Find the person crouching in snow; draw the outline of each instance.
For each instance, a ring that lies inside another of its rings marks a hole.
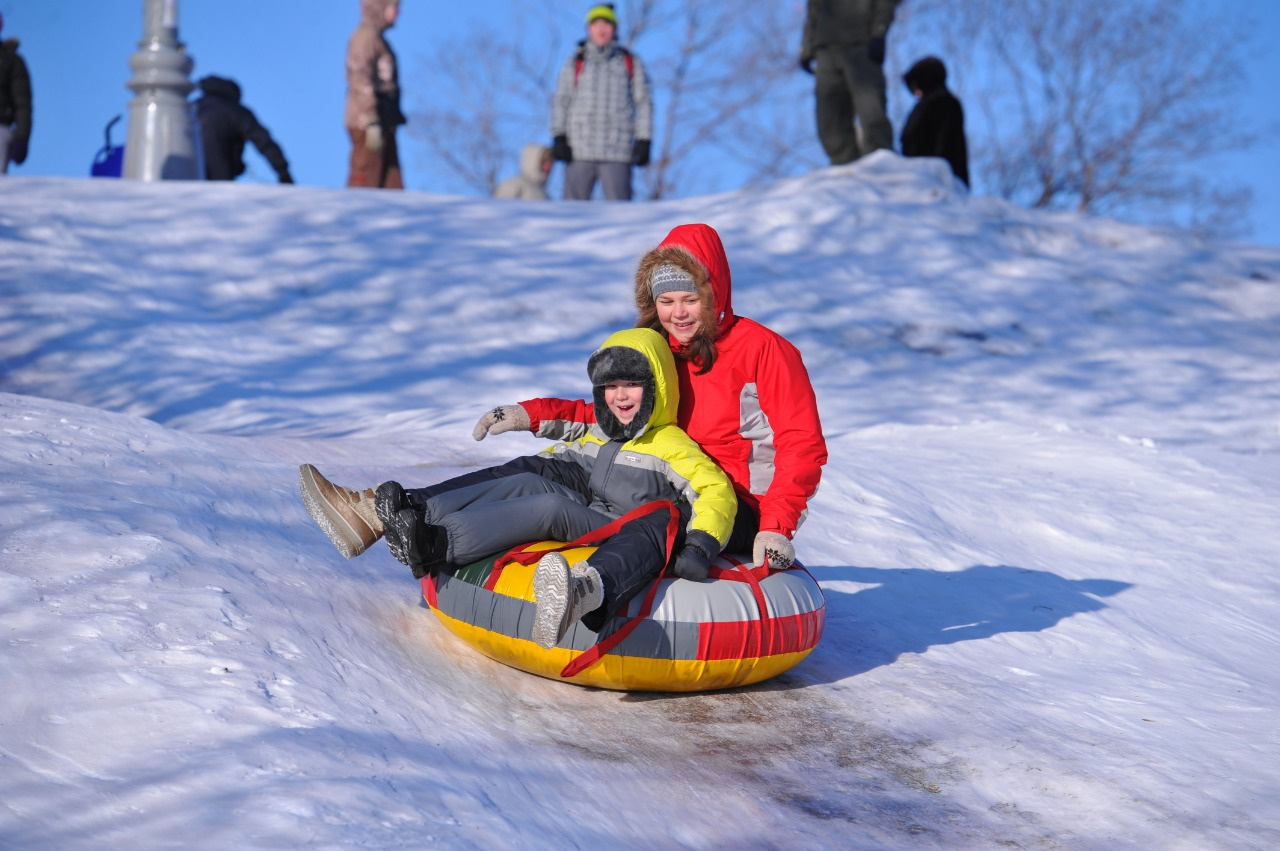
[[[497,199],[524,200],[550,200],[545,188],[553,164],[551,149],[545,145],[529,144],[524,147],[520,157],[519,174],[505,180],[496,187],[493,197]]]
[[[592,385],[596,422],[584,436],[498,466],[483,469],[424,488],[406,489],[393,480],[363,492],[329,483],[312,464],[300,468],[300,489],[307,511],[344,556],[353,558],[384,536],[394,557],[411,567],[415,577],[468,564],[524,543],[549,539],[570,542],[654,501],[670,501],[681,516],[672,568],[676,576],[701,582],[728,539],[734,523],[737,500],[728,477],[675,422],[680,399],[675,360],[666,341],[652,329],[634,328],[613,333],[589,359],[587,369]],[[536,612],[531,638],[543,648],[555,647],[578,619],[595,632],[656,578],[667,563],[668,510],[654,510],[627,521],[585,561],[572,565],[556,551],[541,557],[534,574]]]

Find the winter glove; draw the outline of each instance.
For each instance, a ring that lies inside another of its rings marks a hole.
[[[16,137],[10,140],[8,148],[8,156],[11,161],[20,165],[24,163],[28,153],[28,138]]]
[[[383,136],[381,126],[376,123],[366,126],[365,137],[365,147],[372,152],[379,153],[383,147]]]
[[[799,67],[805,72],[813,76],[814,72],[812,65],[813,59],[811,58],[801,58],[799,61]]]
[[[554,137],[552,149],[552,155],[554,160],[567,163],[572,162],[573,157],[571,148],[568,143],[566,135],[559,135]]]
[[[502,405],[491,410],[481,417],[473,430],[473,438],[477,441],[483,440],[487,435],[494,435],[515,430],[531,431],[531,421],[525,409],[519,405]]]
[[[884,62],[886,54],[886,43],[884,37],[872,37],[868,44],[867,55],[874,63],[881,64]]]
[[[713,557],[706,551],[704,542],[696,540],[689,540],[677,556],[672,568],[673,573],[678,577],[692,581],[703,581],[707,579],[709,571],[709,567]],[[703,533],[694,532],[691,538],[704,536],[711,539]]]
[[[638,139],[634,141],[632,157],[632,164],[641,167],[647,166],[650,162],[650,152],[651,144],[650,140],[644,139]]]
[[[759,531],[755,537],[753,547],[753,558],[754,566],[759,567],[764,565],[767,558],[769,568],[779,570],[785,570],[791,567],[795,559],[795,553],[793,544],[787,537],[779,533],[770,531]]]

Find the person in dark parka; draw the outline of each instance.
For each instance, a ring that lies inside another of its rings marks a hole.
[[[204,153],[206,180],[234,180],[245,171],[243,155],[246,142],[251,142],[275,170],[280,183],[289,184],[294,183],[287,161],[280,147],[253,113],[241,103],[241,89],[235,81],[215,76],[207,76],[198,82],[203,96],[196,102]]]
[[[9,161],[20,165],[26,161],[32,126],[32,95],[29,71],[23,58],[18,52],[19,41],[13,37],[0,42],[0,174],[6,173]],[[0,32],[3,28],[3,16],[0,14]]]
[[[955,176],[968,186],[969,180],[963,107],[960,102],[946,87],[946,66],[940,59],[930,56],[915,63],[903,78],[906,85],[919,99],[909,116],[901,134],[902,155],[906,157],[940,157],[948,162]]]

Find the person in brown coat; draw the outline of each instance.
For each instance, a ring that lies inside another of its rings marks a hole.
[[[407,121],[401,111],[396,57],[384,36],[385,31],[393,26],[398,16],[399,0],[361,0],[361,21],[349,42],[346,58],[347,89],[345,124],[352,141],[347,187],[404,189],[396,141],[396,129]]]

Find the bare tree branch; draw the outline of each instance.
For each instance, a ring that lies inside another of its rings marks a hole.
[[[1032,206],[1104,213],[1153,222],[1180,221],[1200,227],[1240,219],[1240,206],[1248,195],[1224,186],[1212,169],[1212,157],[1249,146],[1255,137],[1239,122],[1236,95],[1249,31],[1236,9],[1196,0],[961,0],[911,0],[917,14],[899,50],[931,43],[945,45],[954,86],[971,115],[968,130],[975,191],[986,191]],[[1233,205],[1234,217],[1207,208],[1217,204]]]

